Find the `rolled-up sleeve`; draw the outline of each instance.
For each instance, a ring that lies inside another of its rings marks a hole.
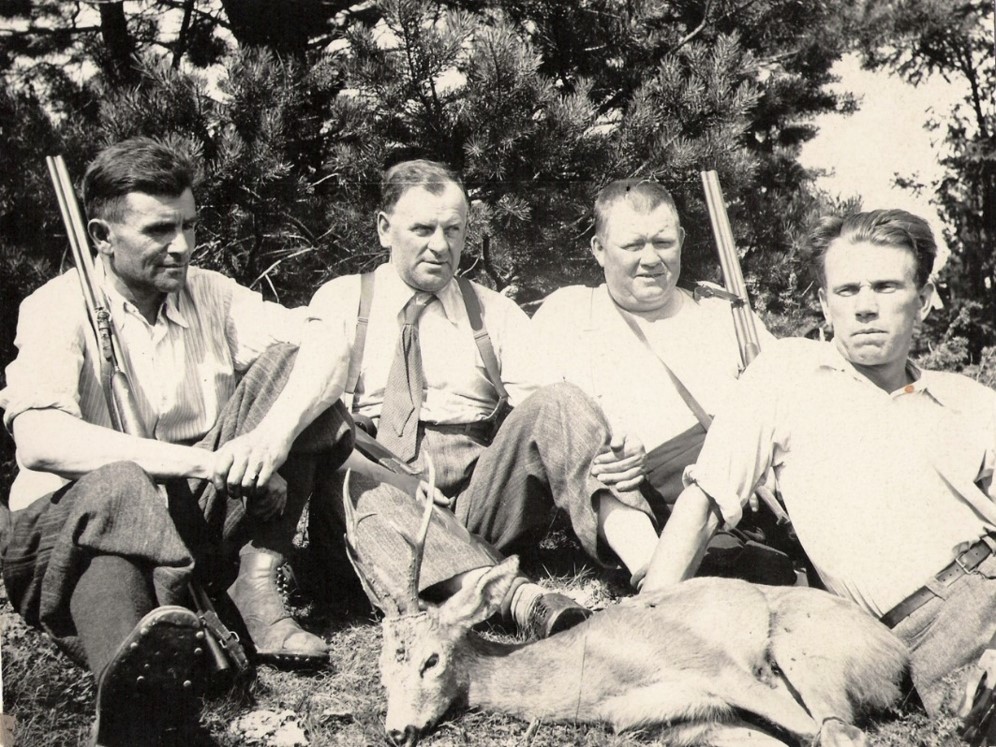
[[[79,291],[63,276],[51,281],[22,302],[19,313],[15,343],[18,351],[17,358],[6,367],[6,387],[0,391],[0,406],[4,411],[4,425],[10,432],[14,418],[29,409],[59,409],[75,417],[81,417],[79,391],[81,370],[84,363],[85,329],[85,312]]]
[[[695,484],[706,493],[719,509],[724,520],[731,525],[736,525],[742,517],[743,508],[758,483],[772,465],[776,446],[779,402],[778,395],[782,375],[777,362],[770,354],[762,353],[751,365],[738,383],[735,397],[717,414],[710,428],[696,463],[686,468],[683,478],[685,485]]]
[[[308,317],[307,307],[288,309],[280,304],[263,300],[262,295],[230,280],[231,297],[226,322],[226,333],[229,341],[236,370],[244,371],[264,352],[274,344],[281,343],[300,344],[303,329]]]

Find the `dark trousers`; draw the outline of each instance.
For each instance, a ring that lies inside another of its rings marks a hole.
[[[801,549],[785,528],[777,525],[770,511],[763,509],[757,513],[746,513],[737,529],[722,529],[710,540],[701,564],[696,575],[740,578],[751,582],[772,585],[793,585],[796,580],[793,558],[796,552],[801,553]],[[685,468],[695,463],[706,437],[706,430],[698,424],[651,450],[647,456],[647,473],[644,493],[653,509],[660,528],[664,526],[675,502],[683,489],[682,478]]]

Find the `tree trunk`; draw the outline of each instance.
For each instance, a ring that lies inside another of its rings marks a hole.
[[[104,44],[103,68],[110,79],[115,85],[130,85],[138,82],[138,74],[135,62],[135,42],[128,29],[123,2],[103,2],[98,5],[101,22],[101,34]]]

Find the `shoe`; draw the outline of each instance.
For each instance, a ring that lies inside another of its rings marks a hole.
[[[143,617],[121,644],[97,679],[96,716],[91,744],[95,747],[140,747],[167,744],[190,744],[187,735],[195,728],[196,700],[206,682],[207,664],[202,627],[196,615],[188,609],[177,606],[164,606],[153,610]]]
[[[227,592],[240,613],[256,652],[259,661],[287,668],[303,669],[320,667],[329,661],[328,646],[321,638],[304,630],[287,611],[279,590],[278,570],[285,560],[277,553],[256,551],[241,554],[239,576]]]
[[[570,598],[560,593],[551,592],[537,596],[528,611],[527,622],[524,631],[529,637],[537,639],[546,638],[574,627],[592,615],[591,611],[579,605]]]

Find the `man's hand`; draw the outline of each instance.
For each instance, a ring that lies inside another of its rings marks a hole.
[[[452,499],[447,497],[437,488],[435,488],[432,497],[434,504],[441,506],[448,507],[452,504]],[[416,497],[420,503],[424,503],[428,496],[430,487],[427,481],[422,480],[419,484],[415,498]]]
[[[268,521],[282,515],[286,505],[287,497],[287,481],[278,473],[274,472],[263,486],[255,488],[252,494],[246,498],[246,511],[262,521]]]
[[[607,486],[612,487],[622,492],[636,489],[644,479],[646,452],[642,442],[634,436],[613,434],[610,442],[593,460],[591,474]]]
[[[973,747],[996,745],[996,721],[993,717],[994,711],[994,688],[996,684],[996,649],[987,648],[970,674],[966,685],[964,699],[959,712],[964,724],[958,729],[960,736]]]
[[[270,493],[270,482],[276,471],[285,462],[291,446],[281,439],[266,435],[258,428],[226,443],[215,452],[212,480],[216,489],[234,497],[264,495]]]

